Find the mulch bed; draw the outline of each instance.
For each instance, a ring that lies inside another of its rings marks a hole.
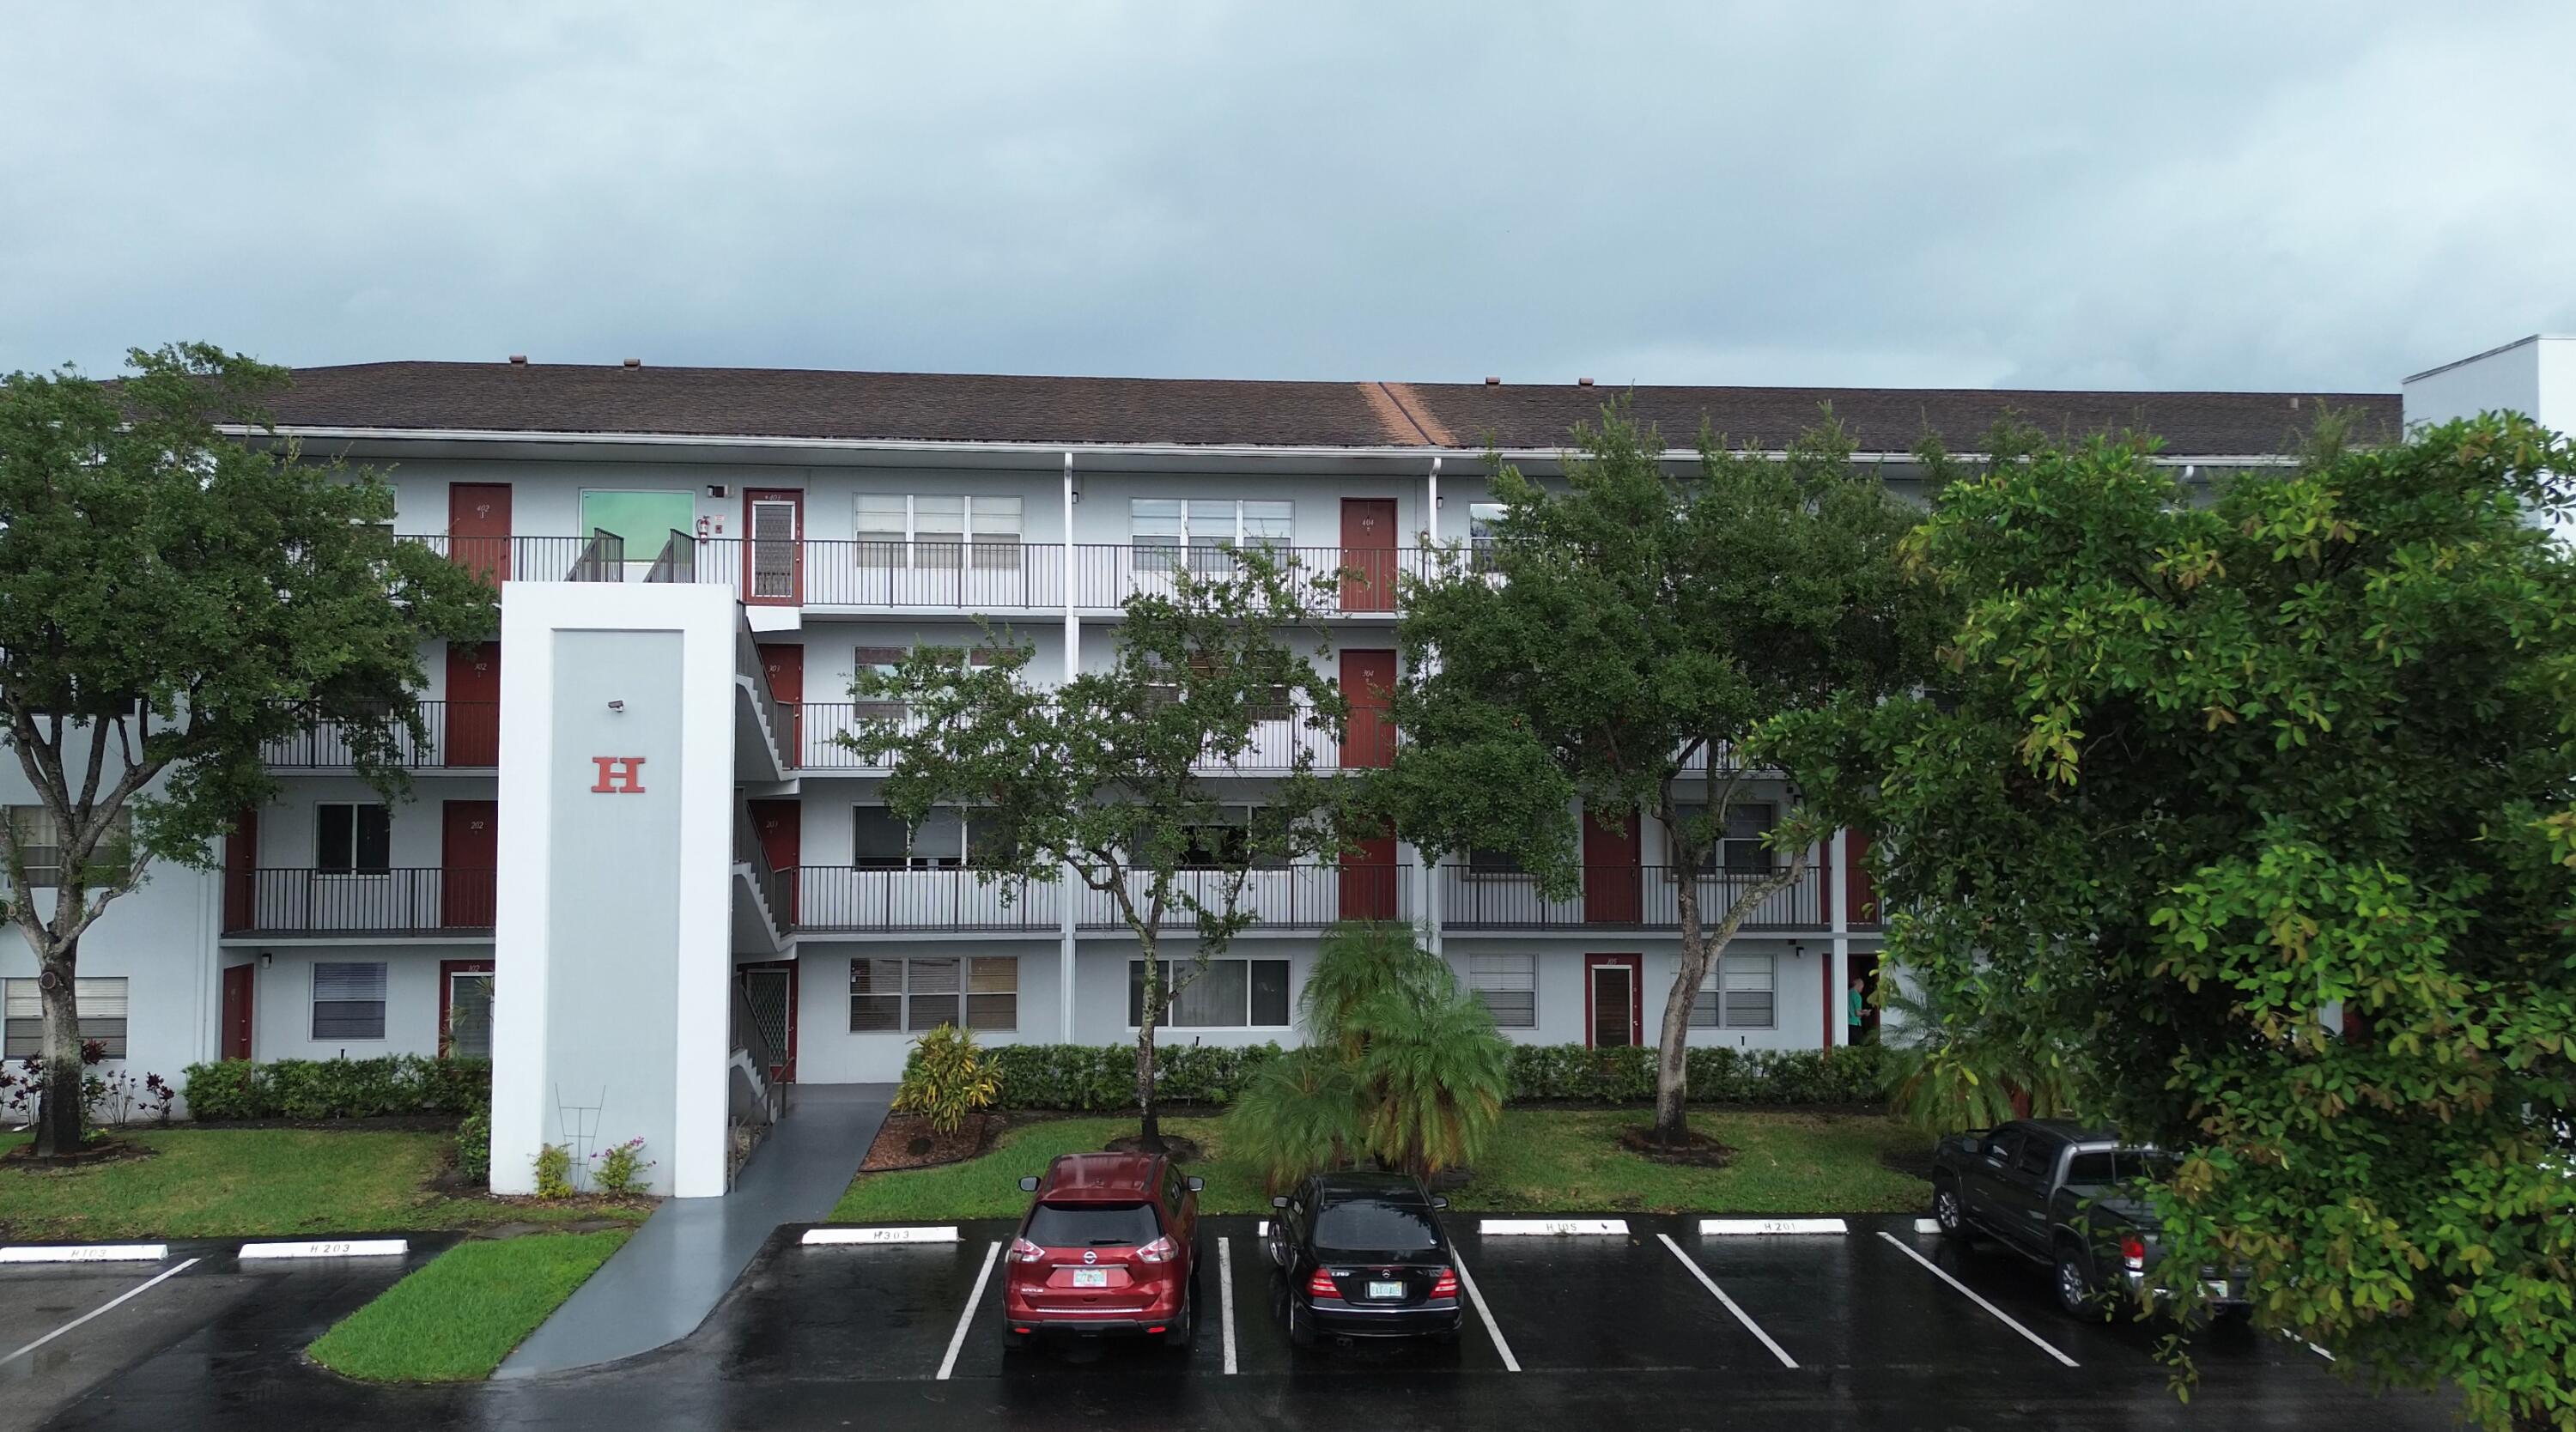
[[[149,1147],[112,1138],[87,1145],[70,1153],[48,1157],[37,1157],[32,1143],[19,1146],[0,1156],[0,1167],[31,1171],[77,1169],[152,1157],[159,1151]]]
[[[1186,1164],[1201,1161],[1205,1153],[1196,1141],[1182,1136],[1167,1133],[1162,1136],[1163,1153],[1177,1163]],[[1106,1141],[1104,1149],[1109,1152],[1126,1153],[1147,1152],[1139,1135],[1123,1135]]]
[[[890,1114],[885,1121],[861,1165],[861,1172],[888,1171],[930,1167],[967,1160],[983,1153],[1007,1121],[991,1115],[969,1115],[954,1132],[940,1133],[919,1115]]]
[[[1627,1150],[1657,1163],[1715,1169],[1726,1167],[1736,1152],[1734,1148],[1695,1130],[1689,1131],[1687,1142],[1676,1145],[1655,1139],[1651,1126],[1637,1126],[1621,1130],[1619,1142]]]

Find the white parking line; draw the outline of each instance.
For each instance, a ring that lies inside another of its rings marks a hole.
[[[1230,1253],[1230,1239],[1222,1236],[1217,1240],[1220,1266],[1220,1297],[1222,1326],[1223,1373],[1233,1375],[1238,1371],[1234,1306],[1234,1287]]]
[[[189,1258],[129,1290],[88,1313],[72,1320],[0,1358],[0,1365],[4,1365],[26,1355],[78,1327],[96,1318],[196,1264],[198,1258]]]
[[[1453,1263],[1462,1284],[1472,1302],[1507,1370],[1517,1374],[1521,1369],[1512,1351],[1500,1331],[1463,1260],[1458,1258],[1453,1248],[1452,1253]]]
[[[995,1240],[990,1245],[969,1298],[961,1314],[936,1375],[936,1380],[949,1380],[994,1265],[1003,1245]]]
[[[1882,1230],[1878,1236],[1909,1258],[1916,1262],[2010,1328],[2069,1368],[2079,1367],[2077,1361],[2040,1337],[1894,1236]]]
[[[1669,1235],[1658,1233],[1658,1237],[1664,1245],[1721,1304],[1778,1359],[1785,1368],[1796,1370],[1798,1365],[1730,1296],[1723,1291],[1709,1274],[1680,1248]]]

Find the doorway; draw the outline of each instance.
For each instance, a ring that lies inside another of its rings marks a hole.
[[[779,704],[788,728],[783,736],[791,765],[804,765],[801,738],[802,679],[804,672],[804,646],[800,643],[763,643],[758,646],[758,653],[772,698]]]
[[[494,963],[489,960],[449,960],[440,963],[440,1052],[443,1057],[490,1058],[492,1053],[492,1021],[494,985]]]
[[[497,640],[477,643],[451,642],[447,649],[443,731],[440,764],[446,767],[497,767],[500,689],[500,648]]]
[[[511,487],[507,484],[451,483],[450,488],[449,559],[495,585],[511,579]]]
[[[794,1083],[797,1028],[797,992],[796,965],[793,960],[744,965],[739,972],[753,1019],[770,1051],[769,1077],[775,1082]]]
[[[745,489],[746,566],[744,599],[751,604],[796,605],[802,602],[802,491],[789,489]]]
[[[451,800],[442,803],[442,859],[440,875],[440,924],[445,929],[480,929],[494,926],[497,856],[497,802],[485,800]]]
[[[1341,505],[1341,568],[1340,609],[1345,612],[1391,612],[1395,607],[1397,503],[1391,498],[1343,498]]]
[[[252,1058],[254,991],[254,966],[249,962],[224,968],[221,979],[222,1058],[229,1060],[247,1060]]]
[[[1629,954],[1591,954],[1585,956],[1586,994],[1586,1043],[1592,1048],[1632,1047],[1640,1041],[1642,955]]]

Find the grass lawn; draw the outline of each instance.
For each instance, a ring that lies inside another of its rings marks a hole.
[[[309,1348],[314,1360],[348,1376],[370,1380],[435,1382],[485,1379],[514,1348],[585,1281],[629,1235],[624,1229],[581,1234],[537,1234],[492,1241],[467,1242],[452,1248],[332,1328]]]
[[[646,1209],[505,1202],[441,1195],[423,1187],[442,1165],[450,1137],[444,1133],[281,1129],[192,1129],[181,1127],[126,1136],[158,1151],[155,1157],[69,1170],[0,1169],[0,1235],[27,1241],[456,1229],[510,1222],[604,1217],[641,1220]],[[4,1135],[0,1150],[25,1142],[26,1135]]]
[[[1455,1208],[1478,1211],[1681,1211],[1719,1213],[1845,1213],[1918,1211],[1929,1204],[1929,1185],[1880,1163],[1882,1153],[1917,1153],[1927,1140],[1897,1122],[1876,1115],[1706,1111],[1693,1114],[1694,1126],[1739,1150],[1728,1168],[1712,1170],[1654,1164],[1617,1146],[1618,1130],[1650,1121],[1648,1110],[1512,1109],[1470,1184],[1451,1195]],[[1057,1153],[1098,1149],[1106,1139],[1135,1130],[1131,1117],[1085,1117],[1034,1123],[1012,1130],[987,1155],[963,1163],[927,1170],[860,1174],[834,1210],[834,1221],[861,1222],[1016,1217],[1027,1205],[1017,1178],[1040,1172]],[[1267,1198],[1254,1171],[1225,1157],[1222,1119],[1166,1119],[1165,1130],[1197,1140],[1210,1157],[1188,1169],[1206,1179],[1201,1210],[1215,1215],[1266,1211]]]

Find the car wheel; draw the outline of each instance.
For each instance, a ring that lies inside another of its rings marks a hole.
[[[1933,1216],[1942,1237],[1957,1243],[1967,1243],[1972,1235],[1964,1213],[1964,1205],[1954,1182],[1944,1181],[1936,1184],[1933,1205]]]
[[[2072,1245],[2062,1245],[2057,1249],[2055,1285],[2057,1300],[2062,1310],[2070,1316],[2097,1320],[2104,1315],[2103,1298],[2094,1283],[2088,1259],[2080,1249]]]
[[[1023,1352],[1030,1348],[1034,1340],[1032,1334],[1014,1331],[1006,1328],[1003,1333],[1002,1346],[1006,1353]]]
[[[1165,1345],[1167,1349],[1178,1352],[1186,1352],[1194,1341],[1198,1299],[1197,1280],[1193,1278],[1176,1317],[1167,1327]]]
[[[1317,1335],[1311,1323],[1311,1316],[1307,1309],[1292,1299],[1289,1305],[1288,1320],[1289,1337],[1293,1346],[1303,1349],[1311,1349],[1317,1345]]]

